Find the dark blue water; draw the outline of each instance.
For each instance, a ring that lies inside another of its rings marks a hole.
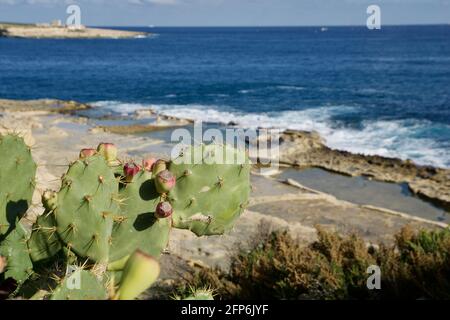
[[[158,34],[144,39],[114,40],[44,40],[0,39],[0,97],[18,99],[45,98],[73,99],[85,102],[94,102],[106,112],[131,112],[138,108],[151,107],[171,114],[212,121],[225,122],[234,121],[243,126],[275,126],[318,131],[325,136],[330,146],[351,151],[414,159],[418,163],[450,167],[450,25],[436,26],[385,27],[381,30],[371,31],[363,27],[331,27],[323,33],[320,28],[167,28],[141,29]]]

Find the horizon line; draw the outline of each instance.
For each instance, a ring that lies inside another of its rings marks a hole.
[[[306,27],[304,28],[313,27],[366,27],[366,24],[332,24],[328,25],[324,24],[298,25],[154,25],[150,24],[146,25],[111,25],[103,24],[99,25],[93,24],[87,24],[84,26],[93,28],[98,27],[110,27],[119,28],[123,27],[128,28],[192,28],[299,28]],[[381,28],[386,27],[409,26],[450,26],[450,22],[435,22],[431,23],[394,23],[382,24]],[[4,21],[0,21],[0,24],[30,24],[32,25],[42,23],[40,22],[20,22]]]
[[[117,28],[121,27],[134,28],[143,28],[141,27],[150,28],[298,28],[321,27],[366,27],[366,24],[341,24],[323,25],[319,24],[303,25],[154,25],[148,24],[150,25],[85,25],[88,27],[113,27]],[[424,23],[386,24],[382,24],[381,27],[413,26],[450,26],[450,22],[446,23]]]

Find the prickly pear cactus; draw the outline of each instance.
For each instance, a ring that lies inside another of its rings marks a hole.
[[[68,275],[62,280],[58,287],[53,290],[50,299],[53,300],[104,300],[108,298],[108,293],[104,282],[91,272],[90,271],[79,268]]]
[[[159,257],[162,251],[166,248],[169,238],[171,223],[171,219],[159,219],[155,218],[155,212],[157,204],[160,200],[160,196],[155,189],[155,185],[150,172],[142,170],[136,174],[130,182],[122,185],[119,193],[120,203],[120,214],[115,218],[110,251],[110,261],[113,262],[128,256],[137,249],[155,257]]]
[[[20,284],[24,282],[33,272],[33,266],[28,251],[27,242],[28,233],[19,221],[16,226],[0,244],[0,256],[6,259],[6,265],[4,278],[6,279],[11,278],[15,280]]]
[[[74,252],[77,256],[106,264],[113,264],[115,270],[122,270],[124,263],[119,267],[121,260],[126,261],[132,252],[138,249],[157,258],[167,245],[171,226],[171,219],[155,219],[155,211],[161,196],[155,191],[155,185],[150,172],[141,169],[128,183],[123,181],[119,184],[119,179],[115,178],[114,172],[102,155],[94,155],[77,161],[72,164],[63,179],[61,190],[55,195],[48,191],[43,194],[43,202],[47,210],[45,214],[39,218],[33,227],[33,232],[28,244],[33,262],[49,259],[62,249]]]
[[[245,152],[224,145],[202,145],[197,147],[191,147],[170,163],[169,169],[176,177],[176,186],[169,194],[169,200],[173,207],[173,226],[182,229],[189,229],[198,236],[222,234],[232,228],[235,221],[245,209],[250,195],[250,162]]]
[[[62,187],[57,196],[57,204],[54,214],[56,222],[56,229],[59,237],[67,247],[74,251],[78,256],[91,259],[96,262],[107,263],[108,259],[114,220],[118,213],[118,184],[116,178],[103,157],[97,155],[83,160],[79,160],[70,165],[69,169],[62,181]]]
[[[250,192],[250,162],[245,152],[227,146],[203,145],[185,150],[181,156],[168,164],[163,161],[146,161],[142,167],[133,163],[124,165],[121,172],[117,170],[117,158],[113,166],[102,150],[85,154],[69,166],[67,173],[63,176],[61,190],[57,193],[47,190],[41,198],[46,211],[33,226],[31,235],[22,234],[22,229],[14,230],[0,247],[0,255],[4,255],[13,262],[7,272],[19,281],[26,279],[32,271],[32,264],[46,266],[48,261],[60,263],[61,258],[64,266],[84,264],[84,267],[65,277],[51,294],[51,299],[134,299],[155,281],[159,273],[158,257],[168,244],[171,227],[189,229],[199,236],[222,234],[231,228],[236,220],[246,207]],[[191,299],[209,299],[213,297],[206,292],[192,295]],[[116,155],[114,145],[102,144],[114,152],[114,160]],[[119,289],[113,292],[117,284]]]
[[[23,139],[17,135],[0,136],[0,229],[0,239],[14,229],[15,222],[23,216],[31,203],[33,193],[35,186],[36,165],[32,158],[30,147],[26,145]]]

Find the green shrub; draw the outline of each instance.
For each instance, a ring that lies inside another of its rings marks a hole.
[[[395,245],[368,246],[360,237],[353,235],[342,237],[318,227],[318,241],[304,247],[296,241],[286,232],[275,232],[264,235],[259,243],[233,257],[229,272],[224,273],[216,269],[202,269],[185,283],[180,284],[177,290],[181,292],[189,286],[214,288],[218,298],[227,299],[380,299],[450,299],[450,230],[428,231],[415,231],[406,226],[395,236]],[[367,268],[372,265],[381,267],[381,290],[368,290],[367,285],[368,274]]]

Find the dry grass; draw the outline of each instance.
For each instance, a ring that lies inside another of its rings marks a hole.
[[[301,246],[286,232],[267,233],[252,248],[233,257],[230,271],[226,273],[211,269],[203,269],[185,283],[181,283],[177,291],[181,295],[189,286],[198,287],[212,287],[218,294],[217,298],[228,299],[450,299],[450,230],[436,231],[415,231],[406,226],[396,237],[395,245],[391,246],[380,245],[376,247],[368,247],[362,239],[354,235],[343,237],[318,228],[319,241],[307,246]],[[369,290],[366,285],[369,275],[365,272],[370,265],[378,265],[381,269],[381,290]]]

